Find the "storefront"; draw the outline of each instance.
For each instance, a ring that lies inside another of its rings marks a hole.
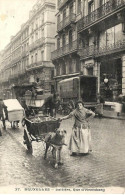
[[[107,59],[102,61],[100,67],[100,92],[103,97],[105,101],[116,101],[118,97],[122,92],[122,61],[119,57],[119,59],[115,59],[111,60],[107,58]]]

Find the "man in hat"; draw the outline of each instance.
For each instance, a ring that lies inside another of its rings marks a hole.
[[[0,99],[0,119],[3,123],[3,126],[6,131],[5,119],[6,120],[8,120],[8,114],[7,107],[4,103],[2,99]],[[5,117],[4,115],[5,113]]]

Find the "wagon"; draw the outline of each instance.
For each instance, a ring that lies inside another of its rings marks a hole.
[[[7,107],[8,115],[8,119],[11,124],[12,125],[10,126],[15,128],[16,127],[15,124],[17,125],[17,122],[22,121],[22,118],[23,120],[25,114],[24,111],[23,107],[22,107],[17,99],[6,99],[8,100],[3,100],[4,103]]]
[[[33,152],[32,141],[36,141],[38,142],[45,141],[45,137],[48,133],[53,132],[54,132],[59,128],[60,124],[60,120],[49,116],[50,117],[46,116],[40,116],[37,118],[33,118],[35,117],[29,118],[25,118],[24,121],[25,124],[24,129],[24,137],[23,135],[24,140],[24,144],[26,144],[28,150],[31,154]]]

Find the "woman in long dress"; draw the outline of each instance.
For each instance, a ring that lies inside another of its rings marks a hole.
[[[89,119],[94,117],[95,115],[95,113],[85,108],[84,107],[82,101],[78,101],[76,105],[76,109],[70,113],[70,114],[61,118],[61,120],[64,120],[69,118],[74,117],[74,123],[71,136],[70,138],[69,147],[70,152],[71,150],[71,155],[80,154],[86,154],[92,151],[91,144],[91,134],[89,124]]]

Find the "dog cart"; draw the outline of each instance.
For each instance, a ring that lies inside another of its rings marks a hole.
[[[9,99],[7,100],[3,100],[5,105],[7,106],[8,115],[8,119],[11,124],[11,125],[12,128],[16,128],[18,126],[18,122],[21,121],[22,121],[22,118],[23,120],[25,114],[24,111],[23,107],[22,107],[17,99]]]
[[[45,141],[45,137],[48,133],[52,132],[56,132],[56,129],[58,129],[60,125],[60,120],[49,116],[37,116],[39,117],[34,116],[36,117],[25,118],[24,121],[24,137],[23,135],[24,140],[24,144],[26,144],[28,150],[31,154],[33,152],[32,143],[32,141],[38,141],[36,142]]]

